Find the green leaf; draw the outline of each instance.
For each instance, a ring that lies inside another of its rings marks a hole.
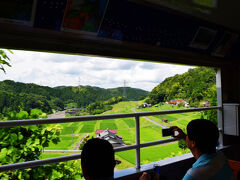
[[[19,138],[17,138],[17,134],[13,133],[11,135],[10,133],[10,138],[11,142],[17,142],[15,141]]]
[[[7,61],[3,60],[0,59],[0,64],[3,64],[8,66],[11,67],[11,66]]]
[[[30,146],[32,143],[32,139],[28,139],[26,145],[26,146]]]
[[[47,126],[47,128],[45,128],[49,131],[51,131],[53,128],[51,126]]]
[[[18,135],[18,140],[22,140],[24,136],[21,134]]]
[[[7,155],[11,155],[11,154],[13,151],[13,149],[9,149],[8,148]]]
[[[8,50],[12,55],[13,53],[9,48]]]
[[[39,139],[35,139],[35,143],[33,144],[37,145],[40,144],[40,140]]]
[[[3,148],[1,151],[1,155],[6,155],[8,151],[7,148]]]
[[[3,67],[2,65],[0,68],[0,70],[2,70],[6,75],[6,72],[4,68]]]
[[[4,65],[11,67],[12,66],[8,63],[10,62],[6,62],[11,60],[10,59],[7,55],[3,50],[0,50],[0,66],[1,64],[0,69],[1,70],[6,74],[6,72],[3,66]],[[8,50],[9,52],[13,54],[14,53],[10,50]]]

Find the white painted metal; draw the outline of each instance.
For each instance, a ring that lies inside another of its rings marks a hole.
[[[162,111],[144,112],[132,113],[118,114],[106,115],[86,116],[73,117],[61,118],[55,118],[41,119],[21,120],[1,121],[0,122],[0,128],[3,127],[7,127],[22,126],[31,125],[48,124],[61,123],[78,122],[85,121],[102,120],[111,119],[124,118],[140,116],[149,116],[165,114],[175,114],[180,113],[193,112],[210,110],[214,110],[221,109],[221,106],[215,106],[213,107],[196,108],[184,109],[174,110]]]
[[[222,69],[218,68],[216,74],[216,80],[217,96],[217,104],[218,106],[222,107],[222,85],[221,87],[222,81],[221,74],[221,70]],[[218,121],[219,137],[220,146],[223,146],[224,145],[223,138],[224,126],[223,111],[221,107],[220,109],[218,109],[217,114]]]
[[[136,116],[135,119],[135,137],[136,147],[137,145],[136,150],[136,168],[139,169],[140,169],[141,165],[140,167],[140,120],[139,116]]]
[[[224,134],[228,135],[239,136],[239,117],[238,119],[239,104],[227,103],[225,104],[224,102],[223,106],[224,112],[223,110],[224,118]]]
[[[120,118],[135,117],[135,125],[136,131],[135,129],[136,144],[134,145],[126,146],[115,148],[115,152],[118,152],[136,149],[136,168],[140,170],[140,148],[152,146],[176,141],[179,139],[168,139],[156,141],[144,143],[140,144],[140,126],[139,117],[144,116],[148,116],[164,114],[173,114],[189,112],[203,111],[212,110],[217,110],[221,109],[221,106],[217,106],[215,107],[196,108],[188,109],[175,110],[165,111],[159,111],[151,112],[119,114],[109,115],[87,116],[80,117],[60,118],[43,119],[27,120],[2,121],[1,120],[0,125],[1,128],[7,127],[22,126],[29,125],[46,124],[61,123],[78,122],[83,121],[100,120],[113,119]],[[63,156],[61,157],[30,161],[0,166],[0,172],[9,171],[17,169],[21,169],[34,167],[48,164],[62,162],[66,161],[80,159],[82,154],[75,154],[73,155]]]
[[[39,160],[29,161],[21,163],[17,163],[13,164],[5,165],[0,166],[0,172],[1,172],[18,169],[22,169],[34,167],[48,164],[62,162],[73,160],[76,160],[81,158],[81,154],[79,153],[75,153],[77,154],[65,156],[54,158],[45,159]],[[147,147],[155,145],[158,145],[166,143],[173,142],[177,141],[177,139],[169,138],[171,139],[168,139],[156,141],[145,143],[139,144],[139,148],[143,147]],[[137,149],[137,145],[132,145],[128,146],[120,147],[114,149],[115,152],[119,152],[124,151]]]

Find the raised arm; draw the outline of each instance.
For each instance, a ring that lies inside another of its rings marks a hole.
[[[171,137],[177,138],[181,138],[180,139],[186,140],[186,136],[187,136],[182,130],[181,128],[180,130],[180,128],[176,126],[172,126],[171,128],[172,128],[174,132],[178,132],[173,134],[175,135]]]

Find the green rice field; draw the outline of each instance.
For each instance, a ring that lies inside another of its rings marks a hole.
[[[190,113],[185,113],[171,114],[161,115],[149,116],[149,118],[155,121],[168,126],[177,126],[181,128],[185,128],[187,126],[188,122],[194,119],[200,118],[200,112],[188,112]],[[172,110],[181,109],[184,107],[179,108],[179,107],[175,105],[171,105],[166,104],[162,105],[158,105],[156,108],[155,106],[147,108],[137,109],[138,112],[142,112],[157,111]],[[169,122],[167,123],[166,123],[162,120],[163,118],[167,120]]]
[[[117,134],[123,137],[123,141],[128,145],[135,144],[135,123],[134,118],[122,118],[120,119],[103,120],[95,121],[81,122],[71,123],[67,123],[61,124],[62,128],[61,135],[60,137],[61,141],[57,144],[52,144],[44,150],[72,150],[75,146],[86,133],[90,133],[94,134],[97,129],[117,129]],[[141,149],[141,164],[144,164],[167,158],[180,154],[182,150],[178,146],[178,142],[162,145],[150,147]],[[169,110],[180,109],[176,106],[168,105],[158,105],[158,107],[151,107],[140,109],[134,109],[142,103],[141,101],[130,101],[128,102],[121,102],[117,104],[113,105],[113,109],[102,114],[110,114],[131,113],[135,110],[139,112],[158,111],[165,110]],[[185,128],[189,121],[200,117],[200,112],[192,112],[190,113],[173,114],[165,115],[149,116],[149,118],[159,123],[169,126],[176,125],[182,128]],[[140,117],[140,141],[141,143],[159,140],[164,139],[161,135],[161,131],[162,127],[157,125],[143,117]],[[116,153],[116,159],[119,159],[122,163],[115,168],[119,169],[123,169],[135,166],[135,150],[130,150]],[[43,152],[42,158],[56,157],[70,154],[67,152]],[[168,119],[168,123],[162,122],[162,118]]]

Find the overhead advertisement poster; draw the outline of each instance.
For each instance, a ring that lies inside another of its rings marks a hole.
[[[145,0],[143,1],[148,3],[165,6],[170,8],[182,11],[186,13],[192,13],[196,12],[204,14],[211,14],[212,10],[212,9],[217,8],[218,0],[160,0]],[[129,0],[131,1],[138,2],[138,0]]]
[[[63,22],[62,25],[62,30],[74,32],[80,32],[97,33],[99,28],[107,6],[108,2],[108,0],[69,0],[66,9]]]
[[[0,3],[0,21],[3,22],[14,23],[28,25],[32,26],[33,24],[33,16],[35,11],[36,1],[37,0],[1,0]]]
[[[57,30],[57,31],[61,29],[62,22],[66,6],[67,2],[67,0],[56,0],[52,1],[46,0],[39,0],[37,4],[36,10],[34,23],[34,27],[40,28]]]
[[[206,27],[199,27],[198,31],[196,33],[194,38],[190,44],[190,47],[198,49],[205,49],[205,50],[209,48],[209,47],[213,41],[217,33],[217,31]]]
[[[212,54],[212,55],[220,57],[225,57],[227,53],[228,53],[232,46],[237,40],[239,37],[239,35],[235,33],[227,32],[225,32],[221,39],[218,42],[215,49],[214,50]]]

